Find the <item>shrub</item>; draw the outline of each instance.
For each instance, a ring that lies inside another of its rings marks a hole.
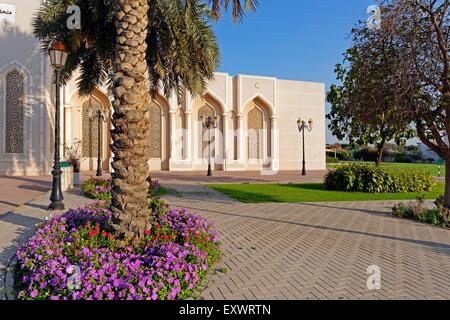
[[[328,155],[326,157],[326,163],[332,164],[337,163],[338,163],[341,161],[337,158],[332,157]]]
[[[112,233],[112,212],[98,204],[92,206],[69,211],[46,222],[39,227],[35,235],[19,248],[16,254],[17,262],[15,270],[15,286],[19,299],[28,300],[85,300],[131,300],[184,299],[190,297],[200,285],[205,276],[220,256],[220,249],[216,232],[210,223],[201,216],[192,214],[185,210],[171,210],[151,214],[154,221],[154,228],[146,232],[146,239],[139,248],[116,246],[116,240]]]
[[[389,169],[381,166],[353,164],[342,166],[330,172],[325,176],[324,181],[325,187],[329,190],[352,192],[385,193],[418,192],[425,192],[433,190],[436,184],[431,174],[421,170],[397,170]]]
[[[423,197],[418,197],[416,202],[407,204],[401,203],[393,207],[393,214],[400,218],[405,218],[415,220],[420,222],[425,223],[431,224],[443,227],[450,227],[450,210],[446,208],[443,204],[443,197],[438,198],[434,203],[436,207],[431,209],[426,208],[424,205],[424,201]]]
[[[81,185],[82,195],[91,199],[95,199],[103,201],[107,201],[112,199],[111,188],[111,180],[107,179],[96,178],[92,178],[85,182]]]

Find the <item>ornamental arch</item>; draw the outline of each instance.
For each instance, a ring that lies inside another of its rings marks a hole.
[[[169,170],[170,164],[170,119],[169,114],[170,108],[169,103],[166,98],[159,94],[155,94],[149,106],[149,118],[150,126],[149,130],[150,158],[149,166],[151,171]]]
[[[224,107],[222,103],[210,93],[207,93],[201,97],[197,98],[193,105],[193,109],[194,133],[193,137],[194,153],[194,168],[203,170],[208,161],[209,145],[209,136],[211,139],[211,156],[213,167],[212,165],[213,170],[223,170],[224,150],[224,120],[223,122]],[[203,117],[217,117],[217,128],[208,130],[204,128],[201,119]]]
[[[271,130],[271,124],[272,110],[271,106],[260,97],[256,97],[246,103],[244,108],[246,137],[244,142],[246,158],[246,166],[248,170],[261,170],[261,168],[270,164],[272,139]]]

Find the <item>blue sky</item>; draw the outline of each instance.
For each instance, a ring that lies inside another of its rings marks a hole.
[[[335,81],[334,70],[335,64],[342,61],[342,54],[351,44],[348,37],[352,28],[358,20],[367,19],[367,6],[376,4],[376,0],[259,0],[260,5],[256,13],[247,16],[242,24],[232,24],[230,18],[226,17],[214,25],[218,38],[222,54],[222,64],[219,70],[233,74],[239,73],[272,76],[286,79],[325,82],[327,89]],[[327,131],[327,142],[336,142],[335,138]]]

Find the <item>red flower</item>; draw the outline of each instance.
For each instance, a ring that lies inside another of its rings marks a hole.
[[[105,237],[107,236],[107,233],[104,231],[102,231],[101,235]]]
[[[145,233],[146,235],[150,235],[151,231],[152,230],[146,230]]]
[[[165,233],[163,237],[163,238],[165,242],[168,238],[168,237]]]
[[[108,233],[107,236],[108,238],[112,238],[112,234],[110,233]]]
[[[159,228],[162,226],[159,224],[155,224],[156,227]]]

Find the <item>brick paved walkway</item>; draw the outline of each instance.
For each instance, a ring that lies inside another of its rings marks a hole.
[[[32,200],[34,198],[47,192],[51,187],[51,176],[25,177],[0,176],[0,215],[4,214],[13,209]]]
[[[5,214],[19,206],[27,203],[37,197],[46,193],[51,189],[52,181],[52,175],[38,176],[8,176],[0,175],[0,215]],[[81,181],[85,181],[91,177],[95,176],[95,172],[83,172],[81,175]],[[105,173],[105,177],[109,177],[109,173]]]
[[[241,204],[201,185],[178,179],[160,177],[162,184],[177,190],[164,198],[173,206],[185,207],[194,212],[199,212],[214,222],[220,233],[225,256],[217,271],[209,277],[209,284],[202,296],[208,299],[450,299],[450,289],[447,282],[450,277],[450,231],[392,217],[388,214],[394,202],[366,202],[303,204]],[[17,242],[23,241],[33,233],[34,225],[47,216],[48,193],[26,205],[0,216],[0,267],[4,267],[16,250]],[[368,291],[366,285],[367,277],[366,270],[369,265],[379,265],[382,274],[381,291]],[[78,207],[84,200],[80,196],[66,193],[67,206]]]

